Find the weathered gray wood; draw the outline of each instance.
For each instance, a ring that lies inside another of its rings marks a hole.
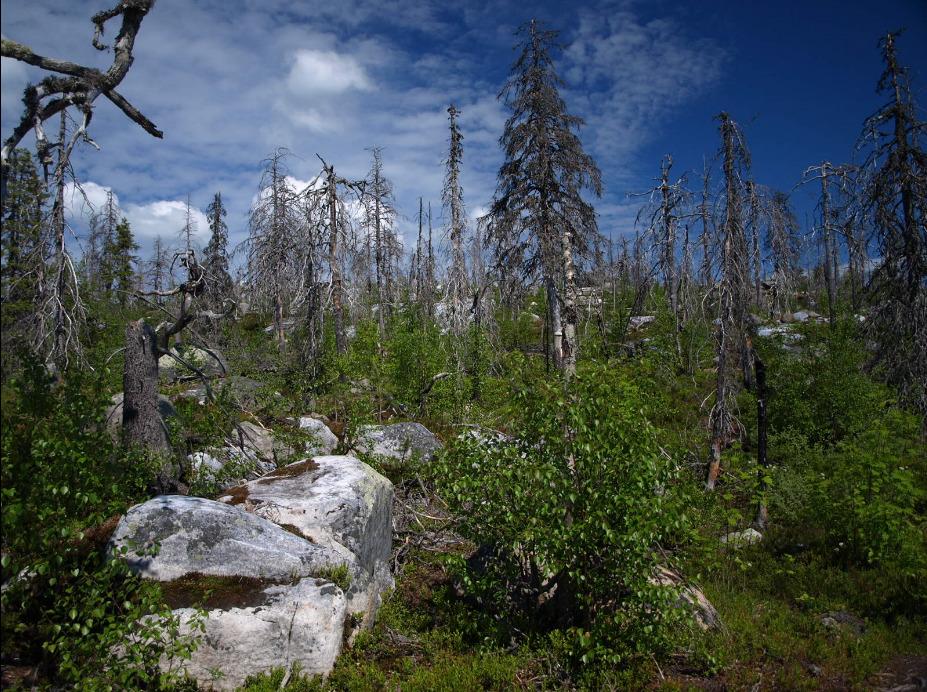
[[[158,411],[158,351],[156,331],[143,320],[129,322],[126,329],[125,359],[123,378],[124,403],[122,420],[124,441],[127,446],[136,446],[153,451],[167,454],[171,450],[168,436]]]

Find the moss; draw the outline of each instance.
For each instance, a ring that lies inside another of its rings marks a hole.
[[[288,532],[312,543],[317,543],[312,537],[306,535],[297,527],[291,524],[283,523],[277,525]]]
[[[227,504],[236,505],[244,504],[249,496],[249,490],[247,485],[240,485],[225,491],[222,493],[222,497],[231,497]]]
[[[285,466],[277,469],[264,477],[257,482],[262,483],[270,483],[277,479],[294,477],[313,470],[318,469],[318,465],[313,459],[306,459],[306,460]]]
[[[351,575],[347,565],[342,564],[337,566],[327,567],[322,569],[313,574],[316,578],[331,582],[340,588],[341,590],[346,592],[349,588],[351,583]]]
[[[253,607],[264,604],[267,598],[263,591],[270,586],[282,584],[292,584],[293,581],[260,579],[251,577],[206,575],[199,573],[190,573],[178,579],[163,583],[161,587],[164,600],[172,609],[188,607],[199,607],[210,610]]]

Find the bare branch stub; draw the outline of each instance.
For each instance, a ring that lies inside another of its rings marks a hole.
[[[2,57],[7,57],[39,67],[52,73],[36,84],[25,87],[23,101],[25,108],[22,119],[2,146],[2,161],[5,169],[10,154],[30,130],[35,130],[39,157],[47,167],[50,162],[49,146],[44,135],[43,125],[48,119],[73,105],[83,112],[86,126],[90,120],[95,100],[102,94],[111,101],[131,119],[153,136],[163,138],[163,133],[133,105],[116,91],[132,64],[135,39],[144,18],[154,5],[155,0],[122,0],[115,7],[96,14],[92,19],[96,29],[91,43],[99,50],[107,49],[100,41],[106,22],[118,16],[122,16],[122,23],[112,47],[114,57],[112,65],[105,72],[68,61],[36,54],[27,46],[8,39],[2,39]]]

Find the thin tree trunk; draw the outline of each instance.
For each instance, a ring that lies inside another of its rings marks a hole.
[[[342,301],[342,280],[341,271],[338,259],[338,236],[336,180],[333,166],[329,170],[329,180],[328,184],[330,233],[329,244],[329,262],[331,274],[332,290],[332,299],[336,345],[337,353],[342,354],[347,351],[347,344],[344,331],[344,317]]]
[[[563,321],[561,345],[560,350],[562,361],[562,368],[565,379],[569,381],[576,373],[577,348],[576,335],[577,313],[576,302],[575,270],[573,261],[571,232],[567,226],[561,234],[563,267],[565,283],[565,292],[563,308]]]
[[[833,264],[835,254],[833,247],[834,240],[832,234],[830,219],[830,205],[828,181],[828,165],[825,161],[821,168],[822,200],[822,227],[824,246],[824,267],[828,300],[828,309],[829,321],[831,328],[836,324],[836,268]]]
[[[123,413],[122,426],[125,444],[130,447],[135,446],[158,453],[166,454],[170,452],[169,440],[158,410],[158,346],[156,333],[152,327],[143,320],[129,322],[126,329],[123,381]]]
[[[768,522],[768,509],[766,501],[768,466],[767,448],[768,444],[767,425],[767,399],[766,366],[754,348],[753,356],[756,379],[757,417],[757,447],[758,477],[758,503],[755,521],[756,528],[761,531],[765,530]]]
[[[548,307],[548,312],[550,319],[550,329],[552,337],[552,354],[555,367],[559,369],[563,368],[562,353],[562,345],[563,337],[560,300],[553,277],[548,277],[545,282]]]

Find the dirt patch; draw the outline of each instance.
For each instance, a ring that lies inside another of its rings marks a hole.
[[[293,583],[288,581],[276,581],[249,577],[233,576],[229,577],[205,575],[200,573],[191,573],[178,579],[163,583],[161,587],[165,603],[173,609],[188,607],[200,607],[209,610],[253,607],[263,605],[267,599],[264,589],[270,586]]]
[[[112,516],[100,524],[91,527],[83,531],[83,543],[84,543],[95,549],[103,549],[111,538],[117,527],[123,515],[116,514]]]
[[[227,490],[222,493],[221,497],[227,497],[232,498],[227,501],[227,504],[236,505],[244,504],[249,496],[249,488],[245,485],[240,485]]]
[[[275,479],[294,477],[319,468],[317,463],[311,459],[281,467],[258,480],[258,482],[263,484],[270,483]]]
[[[893,690],[899,692],[906,692],[927,689],[927,656],[920,655],[898,655],[890,661],[882,672],[875,675],[868,681],[867,688],[875,690]]]

